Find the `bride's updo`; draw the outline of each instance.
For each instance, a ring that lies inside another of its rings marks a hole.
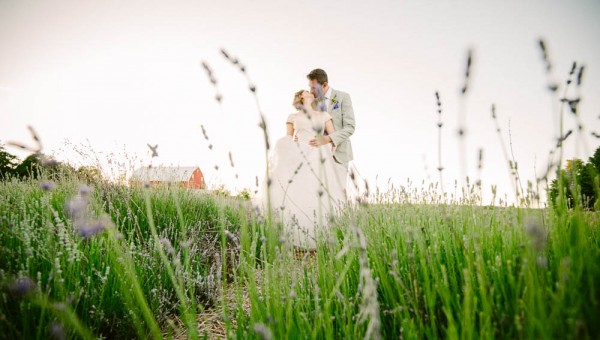
[[[307,90],[300,90],[295,93],[293,103],[294,108],[301,110],[304,104],[304,102],[302,96],[302,94]],[[314,100],[311,105],[313,109],[316,109],[317,107],[317,102],[318,101]]]

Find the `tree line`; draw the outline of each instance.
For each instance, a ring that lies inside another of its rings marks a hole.
[[[600,211],[600,174],[600,146],[586,162],[579,159],[567,160],[565,168],[557,169],[556,178],[552,181],[548,191],[548,202],[554,207],[559,206],[559,197],[564,197],[565,203],[569,209],[579,205],[586,210]],[[42,165],[38,156],[33,154],[20,161],[18,157],[6,151],[4,146],[0,144],[0,180],[7,180],[13,178],[25,180],[31,178],[36,179],[41,175]],[[90,183],[102,181],[101,171],[97,167],[89,166],[83,166],[76,168],[67,163],[60,163],[46,168],[44,172],[49,179],[56,179],[58,175],[73,175],[82,181]]]
[[[102,181],[101,171],[97,167],[91,166],[82,166],[77,168],[67,163],[57,163],[50,166],[43,166],[38,154],[30,155],[21,161],[17,156],[10,153],[5,149],[4,145],[0,145],[0,180],[21,179],[21,180],[36,179],[40,177],[42,173],[42,168],[46,178],[52,180],[58,180],[60,176],[69,175],[76,176],[78,179],[87,183]]]

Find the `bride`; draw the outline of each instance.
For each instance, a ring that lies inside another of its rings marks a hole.
[[[265,211],[269,205],[275,216],[283,222],[285,239],[297,247],[307,249],[312,251],[316,249],[316,238],[325,233],[327,224],[342,206],[346,197],[345,185],[346,181],[338,171],[333,155],[334,148],[331,143],[315,146],[309,145],[311,140],[324,138],[324,133],[331,135],[334,131],[331,115],[317,109],[317,103],[312,93],[302,90],[295,93],[293,104],[299,111],[288,116],[287,123],[287,135],[277,141],[269,160],[269,172],[257,198],[259,208]]]

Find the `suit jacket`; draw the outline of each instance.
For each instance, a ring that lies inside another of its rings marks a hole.
[[[334,159],[339,163],[347,163],[353,159],[353,154],[350,137],[355,131],[355,119],[351,99],[348,93],[332,89],[331,97],[329,105],[328,112],[332,117],[335,132],[329,135],[333,143],[336,147],[334,154]]]

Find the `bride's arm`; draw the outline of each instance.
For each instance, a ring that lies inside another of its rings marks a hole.
[[[294,136],[294,127],[293,129],[294,114],[290,114],[287,119],[286,123],[286,127],[287,131],[286,136]]]
[[[334,133],[335,132],[335,128],[334,128],[332,119],[330,119],[325,122],[325,130],[328,135],[330,135]]]

